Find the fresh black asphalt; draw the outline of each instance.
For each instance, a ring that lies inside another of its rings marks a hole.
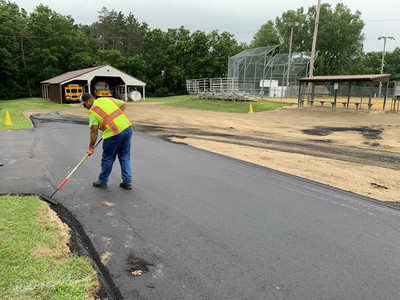
[[[101,149],[94,152],[54,197],[78,221],[110,276],[118,291],[113,297],[128,299],[383,299],[399,299],[400,249],[398,229],[400,225],[400,211],[367,198],[297,177],[179,144],[174,144],[135,130],[132,145],[134,188],[130,191],[119,188],[120,168],[116,162],[107,190],[94,188],[91,183],[98,177]],[[53,113],[34,117],[35,129],[0,132],[0,161],[5,165],[0,168],[0,194],[43,194],[50,195],[86,153],[89,139],[89,130],[85,120]],[[138,269],[148,271],[141,276],[133,277],[131,272]]]

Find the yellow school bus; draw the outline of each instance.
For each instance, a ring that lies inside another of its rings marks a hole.
[[[65,99],[66,100],[68,101],[79,102],[79,98],[82,94],[83,93],[83,89],[81,85],[77,84],[69,84],[64,87]]]
[[[109,86],[108,83],[104,82],[97,82],[95,85],[95,89],[94,94],[95,98],[101,97],[105,97],[112,96],[112,94]]]

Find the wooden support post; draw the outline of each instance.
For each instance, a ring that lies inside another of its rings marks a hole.
[[[373,87],[374,83],[372,80],[371,82],[369,96],[368,108],[368,112],[370,112],[371,108],[371,102]]]
[[[388,91],[389,82],[387,82],[385,87],[384,100],[383,107],[383,111],[385,111],[386,99],[387,99]]]
[[[350,101],[352,86],[352,82],[350,82],[348,95],[347,104],[347,109],[348,109]]]
[[[312,89],[311,100],[314,101],[315,88],[315,84],[313,81],[312,85]]]
[[[298,107],[301,107],[302,105],[302,99],[301,90],[302,84],[303,83],[299,82],[299,87],[298,102]]]
[[[392,98],[391,102],[391,106],[390,111],[393,112],[395,111],[396,103],[397,102],[395,98]]]
[[[335,107],[336,106],[337,100],[337,95],[338,91],[336,88],[334,98]]]

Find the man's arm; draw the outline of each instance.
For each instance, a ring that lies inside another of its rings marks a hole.
[[[87,152],[87,153],[89,156],[93,154],[94,152],[94,148],[98,135],[98,125],[93,125],[90,130],[90,141],[89,146]]]
[[[124,111],[126,107],[126,102],[119,108],[123,111]]]

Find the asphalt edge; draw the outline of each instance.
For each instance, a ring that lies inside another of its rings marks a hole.
[[[43,201],[47,202],[52,210],[56,212],[61,221],[68,225],[70,229],[70,242],[68,246],[72,252],[77,254],[80,256],[84,256],[89,257],[98,277],[100,284],[100,288],[96,296],[102,299],[118,300],[123,299],[123,297],[120,291],[115,284],[110,273],[106,267],[101,261],[100,257],[78,219],[65,207],[59,202],[52,203],[46,199],[42,198],[40,195],[34,195],[37,196]],[[67,115],[69,116],[62,118],[61,122],[84,124],[88,124],[88,120],[74,116]],[[34,128],[37,127],[37,121],[39,123],[41,114],[35,114],[28,117],[32,123]],[[15,193],[9,195],[29,195],[27,194],[19,194]],[[59,112],[56,110],[55,115],[60,116]],[[80,120],[80,123],[75,121]]]
[[[73,214],[60,203],[57,205],[49,204],[50,208],[54,210],[62,221],[68,225],[71,231],[71,238],[69,246],[71,250],[71,252],[76,253],[80,256],[85,256],[89,257],[100,281],[100,288],[97,295],[101,299],[111,299],[115,300],[124,299],[120,291],[115,284],[112,277],[107,268],[101,261],[100,257],[86,233],[81,224]]]

